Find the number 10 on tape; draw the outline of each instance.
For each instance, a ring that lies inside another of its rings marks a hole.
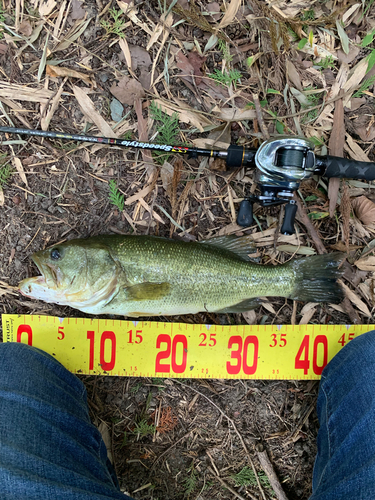
[[[251,325],[231,326],[110,320],[23,315],[2,315],[4,341],[27,343],[48,352],[74,373],[123,376],[150,377],[273,379],[319,379],[324,367],[335,354],[355,337],[372,329],[375,325],[283,325],[265,326]]]

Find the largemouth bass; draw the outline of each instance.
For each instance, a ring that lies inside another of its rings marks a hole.
[[[259,305],[258,297],[277,296],[304,301],[323,302],[337,302],[343,300],[343,292],[336,280],[341,275],[338,266],[342,258],[341,254],[331,254],[301,258],[279,266],[259,265],[249,261],[248,255],[252,250],[249,244],[249,237],[221,237],[201,242],[185,242],[150,236],[125,236],[109,235],[69,241],[55,247],[35,253],[32,257],[42,275],[23,280],[19,286],[21,293],[28,297],[68,306],[96,315],[111,314],[135,317],[146,316],[193,314],[200,312],[243,312]]]

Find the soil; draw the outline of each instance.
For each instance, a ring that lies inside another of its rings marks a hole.
[[[265,498],[275,498],[257,458],[257,449],[263,444],[289,500],[309,499],[319,423],[315,409],[318,390],[318,382],[297,381],[158,379],[118,377],[80,376],[86,387],[92,420],[109,436],[109,447],[122,490],[136,499],[231,499],[235,496],[217,479],[217,475],[242,498],[263,498],[257,483],[240,486],[235,478],[244,468],[252,468],[239,435],[245,444],[260,476]],[[257,223],[245,230],[235,225],[232,208],[239,209],[238,200],[253,190],[254,172],[249,170],[224,171],[219,160],[204,164],[201,159],[168,158],[175,168],[174,188],[164,189],[157,157],[150,170],[139,152],[115,147],[81,144],[71,141],[22,136],[26,144],[1,145],[2,165],[17,157],[21,163],[21,176],[16,171],[3,187],[4,202],[0,209],[0,283],[12,293],[0,294],[1,314],[37,314],[64,317],[92,317],[74,309],[27,299],[12,289],[24,278],[39,274],[30,257],[34,252],[67,240],[105,234],[150,234],[168,237],[181,237],[181,232],[156,206],[177,217],[184,202],[180,224],[184,227],[183,237],[198,240],[217,235],[224,228],[236,235],[257,233],[278,227],[280,207],[256,208]],[[229,41],[235,68],[242,72],[241,84],[230,92],[242,91],[241,96],[234,97],[218,84],[214,88],[202,87],[174,63],[169,70],[169,84],[164,73],[169,41],[187,54],[198,44],[202,50],[212,33],[202,29],[202,21],[189,20],[176,25],[180,18],[176,13],[160,58],[157,43],[148,50],[160,80],[152,90],[146,88],[142,108],[149,141],[155,136],[157,125],[150,117],[149,106],[155,98],[174,103],[172,96],[202,116],[208,116],[219,129],[213,132],[208,125],[203,133],[189,123],[179,120],[179,143],[189,143],[198,138],[226,140],[255,148],[262,139],[259,120],[218,123],[212,110],[213,106],[243,108],[255,93],[268,101],[268,110],[280,116],[292,114],[282,95],[287,81],[285,66],[287,58],[294,61],[302,80],[306,74],[302,63],[313,57],[285,47],[276,54],[268,31],[249,30],[248,16],[260,4],[254,0],[238,13],[238,20],[222,30]],[[82,5],[91,22],[77,41],[49,57],[59,64],[90,75],[91,87],[78,79],[68,78],[62,98],[51,119],[48,130],[103,135],[83,111],[73,94],[73,84],[85,89],[99,115],[111,125],[112,86],[125,75],[135,78],[141,74],[139,68],[132,74],[127,65],[116,34],[108,34],[99,21],[104,19],[114,24],[104,3],[86,0]],[[345,281],[371,311],[374,303],[358,284],[371,279],[373,273],[359,270],[353,265],[363,248],[372,241],[374,230],[357,224],[346,242],[344,232],[345,216],[340,208],[332,219],[328,215],[327,191],[314,179],[300,187],[309,213],[326,215],[310,219],[329,253],[350,244]],[[33,47],[27,46],[20,57],[17,53],[21,45],[8,41],[0,62],[4,82],[36,88],[38,71],[48,33],[44,30]],[[304,303],[271,297],[268,305],[257,309],[250,322],[263,325],[297,323],[302,319]],[[340,311],[327,304],[317,305],[309,323],[322,324],[373,323],[372,319],[355,302]],[[0,97],[15,126],[39,129],[44,112],[40,102],[7,100]],[[156,318],[161,321],[203,324],[246,324],[250,320],[241,314],[203,314]],[[151,182],[158,186],[144,200],[164,222],[159,221],[137,201],[121,210],[109,201],[109,183],[112,178],[126,201]],[[258,247],[257,259],[264,264],[282,264],[293,256],[286,251],[276,251],[276,240]],[[161,14],[159,2],[135,1],[139,23],[159,23]],[[149,33],[126,18],[125,37],[129,43],[146,49],[150,39]],[[222,68],[223,54],[217,47],[207,52],[199,70],[203,76]],[[128,132],[133,140],[139,138],[140,121],[133,106],[124,104],[122,116],[129,124]],[[353,123],[357,116],[354,111],[345,115],[351,132],[370,160],[375,161],[374,144],[355,135]],[[299,245],[316,250],[315,241],[298,217]],[[254,67],[246,65],[246,59],[256,54],[262,40],[265,53]],[[64,80],[50,77],[46,84],[53,98]],[[284,118],[285,133],[297,133],[294,118]],[[214,3],[196,2],[197,10],[215,9]],[[29,11],[24,17],[33,27],[38,13]],[[13,24],[14,8],[5,12],[5,23]],[[68,16],[61,41],[75,21]],[[268,132],[274,135],[277,123],[266,120]],[[57,19],[59,5],[49,18],[52,28]],[[366,53],[360,53],[350,66],[354,66]],[[275,93],[263,93],[264,87],[274,89]],[[372,127],[362,116],[362,127]],[[186,193],[185,188],[191,180],[194,186]],[[372,190],[360,188],[371,198]],[[338,66],[330,71],[336,79]],[[359,24],[363,32],[369,31],[364,24]],[[300,119],[304,130],[310,125]],[[328,143],[330,131],[322,137]],[[8,123],[3,114],[2,125]],[[4,140],[18,137],[8,135]]]

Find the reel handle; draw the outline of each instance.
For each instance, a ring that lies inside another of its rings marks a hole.
[[[281,229],[281,233],[285,235],[290,235],[294,234],[294,225],[295,217],[297,210],[297,205],[295,202],[291,201],[285,205],[285,213],[283,223]]]

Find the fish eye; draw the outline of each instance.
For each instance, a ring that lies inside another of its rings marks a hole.
[[[58,248],[53,248],[50,253],[50,255],[51,259],[55,260],[59,260],[62,257],[61,252]]]

